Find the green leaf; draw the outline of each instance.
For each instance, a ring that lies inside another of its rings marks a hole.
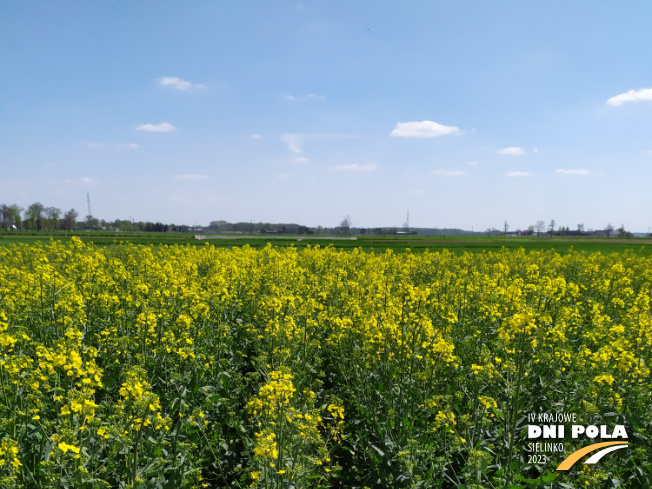
[[[558,473],[552,473],[548,472],[545,476],[541,476],[540,479],[545,483],[551,482],[558,477]]]
[[[516,480],[530,484],[539,484],[541,480],[539,479],[541,478],[533,479],[529,479],[516,474],[514,477]]]
[[[505,417],[504,413],[498,409],[496,408],[492,408],[493,413],[500,419],[504,419]]]
[[[385,452],[384,452],[379,448],[376,446],[372,444],[369,445],[382,457],[386,456],[385,455]]]

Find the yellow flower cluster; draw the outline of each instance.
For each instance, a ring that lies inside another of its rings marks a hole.
[[[15,441],[9,438],[4,438],[0,443],[0,467],[7,465],[10,467],[12,472],[17,472],[22,464],[19,459],[19,451],[17,445]]]
[[[260,388],[258,395],[247,404],[247,409],[257,415],[259,411],[266,414],[271,414],[288,404],[296,391],[292,383],[292,374],[281,371],[273,371],[268,374],[270,379],[265,385]]]

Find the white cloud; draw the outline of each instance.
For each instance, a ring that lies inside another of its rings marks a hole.
[[[176,130],[176,127],[171,124],[167,122],[164,122],[159,124],[152,124],[150,123],[141,125],[136,127],[135,129],[140,131],[153,132],[171,132]]]
[[[250,138],[253,139],[257,140],[262,138],[262,136],[258,134],[254,134],[256,133],[252,134],[251,134]]]
[[[297,154],[303,152],[300,146],[301,140],[300,136],[296,134],[284,134],[282,137],[283,141],[287,144],[289,151]]]
[[[399,137],[414,137],[427,138],[448,135],[458,135],[462,133],[459,128],[455,126],[447,126],[431,121],[424,121],[420,122],[413,122],[397,123],[395,128],[391,131],[390,136]]]
[[[608,99],[607,104],[614,106],[619,106],[626,102],[652,101],[652,88],[646,88],[648,89],[631,90]]]
[[[97,149],[115,148],[118,149],[139,149],[139,145],[135,143],[127,143],[107,144],[99,142],[86,142],[85,145],[90,148]]]
[[[302,164],[310,162],[311,161],[307,158],[302,156],[300,157],[295,158],[291,161],[294,163],[298,163]]]
[[[161,87],[171,88],[182,91],[205,88],[205,85],[199,84],[195,84],[177,77],[163,77],[158,79],[159,83]]]
[[[448,170],[438,169],[440,170],[435,170],[431,172],[434,175],[448,177],[460,177],[466,175],[466,172],[458,170]]]
[[[307,93],[309,94],[297,96],[289,94],[285,95],[283,99],[290,101],[313,100],[322,100],[326,98],[325,96],[316,94],[314,93]]]
[[[174,176],[177,180],[188,181],[197,181],[206,180],[209,178],[207,175],[197,174],[182,174]]]
[[[529,172],[517,171],[513,171],[505,174],[506,177],[529,177],[531,174]]]
[[[525,150],[519,147],[508,147],[506,148],[500,149],[496,151],[499,154],[514,156],[520,156],[526,154]]]
[[[565,175],[578,176],[585,176],[589,174],[589,171],[585,169],[557,169],[556,172],[557,173]]]
[[[376,169],[376,165],[372,164],[366,164],[362,165],[358,164],[345,164],[347,165],[342,165],[330,167],[329,170],[334,171],[357,172],[362,172],[373,171]]]
[[[66,178],[65,183],[71,185],[78,185],[95,186],[99,184],[99,181],[91,178],[89,177],[81,177],[83,178],[75,179],[67,179]]]
[[[119,143],[115,144],[95,143],[91,141],[88,141],[84,144],[90,148],[97,149],[115,148],[116,149],[137,149],[141,147],[134,143]]]
[[[354,136],[344,134],[326,133],[303,133],[299,134],[295,133],[287,133],[282,135],[281,139],[287,146],[289,151],[298,155],[303,153],[303,146],[304,142],[309,141],[329,139],[350,138]],[[299,162],[305,162],[304,160]]]

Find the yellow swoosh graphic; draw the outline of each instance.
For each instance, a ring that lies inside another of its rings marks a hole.
[[[569,456],[557,467],[556,471],[568,470],[581,458],[588,453],[589,453],[600,448],[615,445],[627,445],[628,442],[617,441],[619,442],[605,442],[593,444],[578,450]]]

